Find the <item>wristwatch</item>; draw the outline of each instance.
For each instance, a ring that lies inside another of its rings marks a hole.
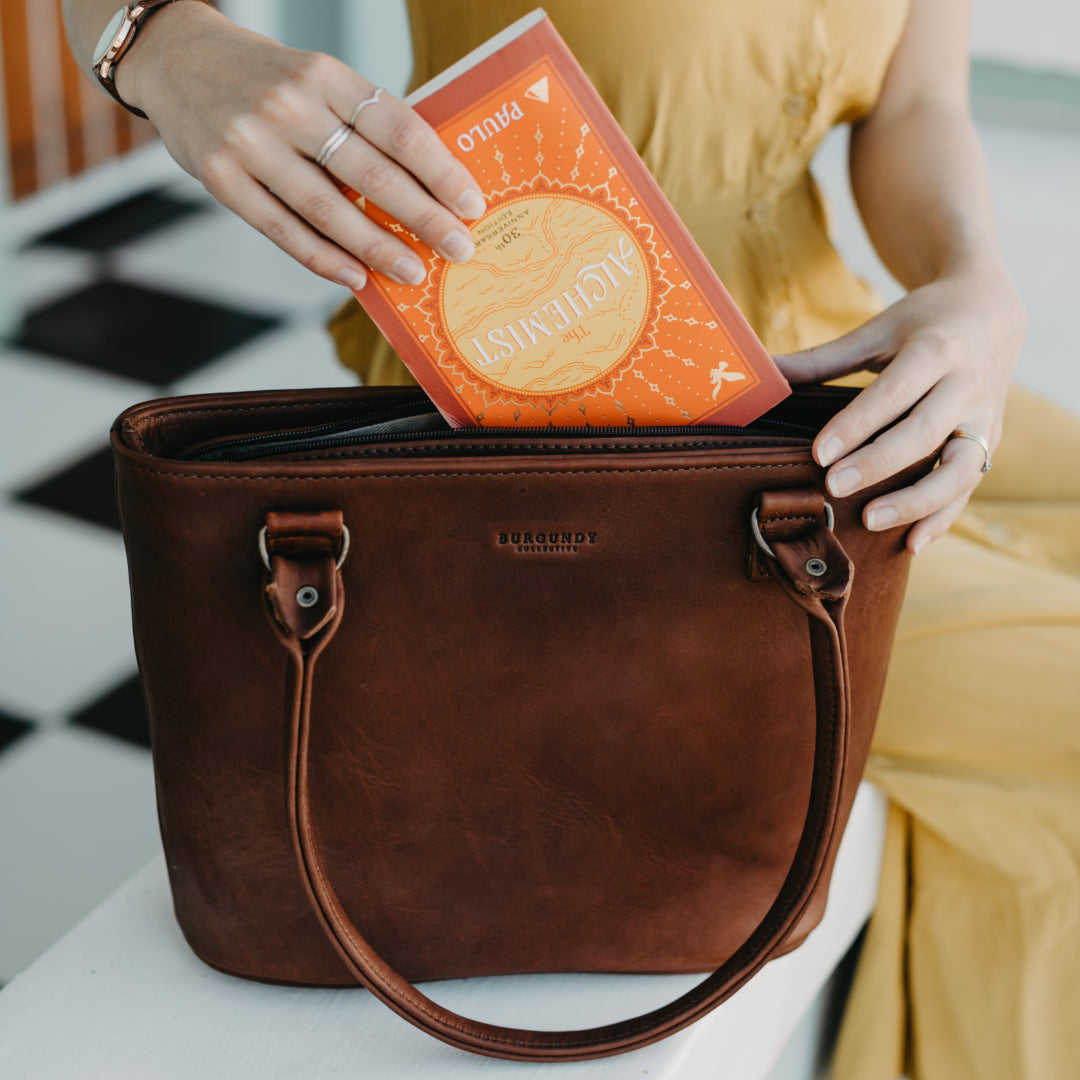
[[[156,11],[175,0],[142,0],[122,7],[116,12],[105,28],[95,48],[92,69],[101,85],[123,107],[138,116],[145,117],[145,113],[129,105],[119,96],[115,84],[115,70],[117,65],[130,48],[142,24]],[[207,3],[211,0],[200,0]]]

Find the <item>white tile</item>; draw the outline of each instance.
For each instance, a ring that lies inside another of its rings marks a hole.
[[[194,372],[170,387],[170,392],[179,394],[314,387],[344,387],[357,385],[357,376],[338,362],[331,339],[321,319],[309,320],[274,333],[261,335],[250,343],[233,351],[212,365]]]
[[[120,885],[160,848],[149,753],[97,733],[68,728],[26,735],[0,756],[0,865],[0,982],[7,982]]]
[[[0,706],[18,715],[49,721],[77,710],[136,670],[131,631],[127,571],[121,538],[116,532],[35,507],[0,501],[0,601],[2,645],[0,652]]]
[[[62,295],[90,283],[95,278],[96,259],[91,253],[48,247],[35,247],[22,250],[16,256],[13,277],[16,303],[22,310],[41,306]]]
[[[216,207],[220,205],[205,189],[200,182],[177,166],[175,177],[163,189],[167,194],[190,201],[200,202],[210,206]]]
[[[13,490],[39,478],[106,444],[113,419],[127,406],[154,395],[154,388],[31,352],[8,349],[0,354],[0,490]]]
[[[160,141],[153,141],[67,179],[51,184],[7,207],[10,212],[5,223],[14,242],[21,245],[40,235],[93,214],[119,201],[173,180],[180,170]]]
[[[240,304],[249,309],[269,314],[298,315],[330,310],[337,301],[347,298],[347,289],[313,275],[228,210],[219,207],[156,231],[117,250],[120,275],[127,279],[173,289],[208,300]]]

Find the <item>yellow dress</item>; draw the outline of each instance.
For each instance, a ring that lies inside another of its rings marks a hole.
[[[904,1070],[914,1080],[1064,1080],[1080,1074],[1080,475],[1080,421],[1032,395],[1013,390],[995,466],[951,534],[926,549],[914,562],[867,776],[892,800],[880,896],[864,947],[833,1067],[834,1080],[894,1080]],[[877,296],[848,270],[829,240],[825,211],[808,166],[831,126],[856,120],[872,107],[907,15],[907,0],[715,0],[664,0],[547,0],[545,7],[769,350],[784,353],[837,337],[880,310]],[[534,0],[410,0],[417,85],[533,7]],[[343,360],[372,385],[413,381],[354,302],[331,325]]]

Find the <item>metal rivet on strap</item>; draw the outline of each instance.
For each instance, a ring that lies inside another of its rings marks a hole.
[[[303,608],[310,608],[317,604],[319,600],[319,595],[318,590],[311,586],[304,586],[297,591],[296,598],[297,603]]]
[[[806,572],[815,577],[821,577],[828,571],[827,563],[822,559],[814,557],[808,560],[805,565]]]

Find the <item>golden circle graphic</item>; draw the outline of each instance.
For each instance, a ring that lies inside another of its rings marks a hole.
[[[478,251],[470,263],[446,265],[439,284],[439,318],[456,358],[481,382],[517,397],[549,399],[581,391],[606,379],[637,346],[649,319],[653,297],[646,253],[638,236],[614,211],[580,194],[549,192],[512,198],[492,210],[471,230]]]

